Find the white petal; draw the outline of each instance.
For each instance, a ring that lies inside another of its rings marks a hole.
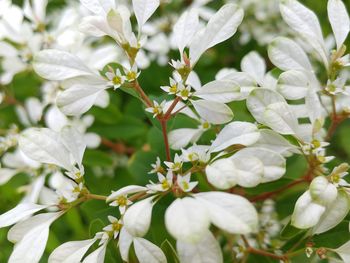
[[[104,17],[96,16],[88,16],[83,18],[81,23],[79,25],[79,30],[83,33],[96,37],[102,37],[107,35],[111,36],[115,36],[115,35],[110,28],[108,24],[106,19]]]
[[[287,99],[292,100],[296,100],[304,98],[307,94],[308,89],[311,89],[310,85],[311,85],[310,81],[308,77],[303,71],[294,70],[290,70],[285,72],[283,72],[279,77],[277,90]]]
[[[89,148],[94,149],[99,147],[101,143],[101,137],[95,133],[86,133],[85,135],[84,133],[83,139],[88,149]]]
[[[211,232],[208,231],[198,243],[188,243],[181,241],[177,241],[177,249],[179,257],[182,263],[223,263],[223,257],[220,245]]]
[[[79,241],[75,241],[67,242],[63,244],[58,247],[51,253],[49,258],[48,261],[50,263],[62,263],[81,262],[81,260],[84,256],[88,250],[94,243],[97,240],[94,238],[92,239]]]
[[[83,261],[83,263],[104,263],[104,262],[106,251],[107,246],[108,242],[106,242],[97,249],[86,257]]]
[[[152,203],[153,197],[151,197],[137,202],[127,209],[123,218],[124,224],[124,225],[127,230],[131,235],[141,237],[145,235],[148,231],[151,223],[151,219],[153,206],[154,204]]]
[[[274,91],[267,89],[255,89],[249,94],[247,101],[247,106],[249,110],[257,121],[268,126],[274,130],[282,134],[295,134],[298,129],[298,123],[297,119],[294,115],[289,106],[285,100],[281,95]]]
[[[32,123],[37,123],[41,119],[43,111],[43,106],[39,99],[37,98],[30,98],[25,101],[25,107],[28,113],[28,115]]]
[[[30,158],[36,161],[43,163],[54,164],[66,169],[66,170],[70,170],[72,166],[70,160],[70,155],[67,149],[61,141],[58,133],[54,132],[49,129],[45,128],[31,128],[24,131],[21,135],[19,139],[19,146],[21,151]]]
[[[312,67],[310,62],[306,54],[302,48],[298,44],[292,40],[284,37],[278,37],[271,42],[268,48],[268,55],[272,63],[279,68],[283,70],[303,70],[312,71]]]
[[[350,20],[346,8],[344,4],[341,0],[330,0],[328,1],[328,5],[327,7],[329,20],[331,24],[333,30],[337,45],[337,49],[339,50],[342,46],[344,42],[345,41],[350,29]]]
[[[286,160],[279,154],[270,150],[262,148],[249,147],[243,149],[239,151],[234,155],[230,158],[233,160],[245,157],[254,157],[260,160],[263,164],[264,169],[263,174],[262,182],[267,182],[274,181],[280,178],[285,174],[286,170]]]
[[[158,0],[132,0],[133,7],[137,21],[140,29],[143,26],[156,10],[158,7],[160,3],[160,1]]]
[[[199,200],[207,207],[211,222],[216,226],[230,233],[235,234],[245,234],[257,231],[258,223],[258,216],[256,211],[253,205],[249,201],[244,198],[240,196],[227,193],[223,192],[207,192],[203,193],[195,194],[195,198]]]
[[[230,159],[227,159],[223,158],[225,159],[220,159],[216,161],[211,164],[206,166],[206,170],[205,170],[207,178],[210,184],[214,186],[219,189],[228,189],[236,185],[238,181],[236,168],[233,163]]]
[[[183,129],[177,129],[170,131],[168,135],[169,141],[169,143],[172,149],[177,150],[178,150],[185,147],[190,143],[194,143],[199,139],[203,132],[203,130],[199,129],[181,128]]]
[[[242,59],[241,66],[242,71],[243,71],[249,74],[253,77],[255,81],[262,85],[266,70],[266,65],[265,60],[255,51],[253,51],[249,53]]]
[[[48,206],[29,203],[21,203],[17,205],[17,206],[3,214],[0,215],[0,228],[5,227],[12,225],[29,216],[35,213],[48,207]]]
[[[140,263],[166,263],[167,261],[165,255],[161,249],[157,246],[145,239],[141,238],[134,238],[134,246],[136,255]]]
[[[291,224],[296,227],[302,229],[306,229],[315,226],[319,221],[324,212],[325,212],[326,208],[323,206],[313,202],[309,191],[307,191],[301,196],[300,196],[296,203],[293,214],[292,215]]]
[[[105,87],[81,85],[77,84],[79,85],[75,85],[59,94],[57,98],[57,105],[64,114],[72,116],[80,115],[84,113],[90,109],[94,104],[100,94],[104,91]]]
[[[127,262],[129,261],[128,259],[130,247],[132,243],[133,239],[133,237],[127,231],[125,228],[126,227],[123,227],[120,232],[119,237],[119,249],[122,259]]]
[[[211,148],[211,152],[217,152],[225,149],[230,146],[235,145],[241,145],[248,146],[255,143],[259,139],[260,135],[258,128],[254,124],[246,122],[241,122],[237,121],[229,124],[224,127],[217,136],[217,137],[212,144]]]
[[[93,75],[92,71],[88,68],[85,65],[79,58],[72,54],[64,51],[49,49],[38,52],[35,56],[33,66],[35,71],[42,77],[51,80],[62,80],[79,76]]]
[[[233,113],[231,109],[226,105],[225,104],[212,101],[204,100],[191,100],[191,102],[200,116],[205,120],[213,124],[222,124],[230,121],[233,117]]]
[[[347,215],[350,209],[350,199],[348,195],[345,191],[339,191],[336,200],[330,204],[318,223],[314,228],[313,231],[314,234],[319,234],[327,231],[331,229],[340,223]]]
[[[193,198],[187,197],[181,199],[176,199],[167,209],[165,215],[165,224],[168,231],[172,236],[178,240],[193,243],[197,242],[202,239],[205,234],[207,233],[210,223],[207,209],[203,206],[201,202]]]
[[[174,26],[173,30],[176,43],[179,50],[182,55],[184,49],[190,42],[195,34],[197,30],[199,21],[198,16],[198,11],[194,8],[184,12],[180,17]]]
[[[327,206],[333,203],[336,199],[338,192],[336,186],[329,182],[327,178],[324,176],[317,176],[317,177],[313,179],[310,185],[309,189],[310,195],[313,201],[314,201],[325,206]]]
[[[210,19],[204,31],[196,35],[190,45],[190,54],[191,64],[195,65],[198,60],[203,53],[208,49],[219,43],[224,41],[231,37],[236,31],[238,27],[241,23],[244,15],[244,11],[233,4],[226,4],[214,15]]]
[[[242,95],[241,93],[241,89],[235,81],[229,80],[216,80],[206,84],[197,91],[194,94],[194,96],[207,100],[224,103],[228,103],[229,102],[241,99]]]

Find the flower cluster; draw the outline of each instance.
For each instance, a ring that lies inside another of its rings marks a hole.
[[[307,257],[340,257],[345,263],[350,261],[350,241],[337,248],[316,247],[312,239],[345,223],[350,209],[350,184],[347,180],[349,164],[337,159],[337,153],[329,151],[332,145],[330,141],[338,125],[350,117],[349,55],[345,43],[350,30],[350,18],[342,0],[328,0],[327,9],[332,35],[325,40],[319,21],[314,12],[295,0],[267,1],[228,1],[217,10],[210,6],[206,0],[186,1],[184,9],[174,14],[167,11],[171,1],[149,0],[116,1],[112,0],[85,0],[69,4],[54,15],[46,15],[48,0],[25,0],[22,8],[8,0],[1,0],[0,5],[0,84],[3,89],[0,101],[12,109],[19,123],[0,131],[0,150],[1,156],[0,185],[4,185],[18,175],[25,175],[27,184],[20,187],[23,197],[15,207],[0,215],[0,228],[9,227],[8,240],[15,244],[7,262],[37,263],[43,258],[52,224],[92,200],[102,201],[106,207],[102,215],[105,222],[98,233],[90,233],[88,239],[63,243],[51,251],[47,262],[104,262],[110,248],[115,246],[118,255],[124,262],[164,263],[173,258],[184,263],[219,263],[225,261],[244,262],[253,254],[288,262],[305,251]],[[201,75],[200,64],[215,46],[232,38],[239,29],[241,42],[246,43],[252,38],[267,47],[269,61],[256,51],[250,51],[242,58],[239,69],[226,67],[219,70],[213,78]],[[108,195],[95,194],[93,182],[98,167],[86,168],[85,162],[103,154],[95,149],[107,147],[129,159],[121,166],[117,155],[107,161],[112,169],[135,162],[151,171],[143,171],[145,180],[129,178],[114,177],[117,187]],[[110,140],[117,131],[122,139],[136,131],[124,127],[140,124],[139,139],[144,136],[142,127],[155,124],[140,152]],[[21,74],[33,74],[41,95],[16,98],[10,87]],[[169,71],[165,82],[155,88],[157,96],[150,95],[142,79],[152,70],[153,60]],[[303,187],[286,209],[276,199],[298,185]],[[307,167],[305,175],[288,169],[290,161],[304,160]],[[124,106],[124,95],[130,95],[139,101],[131,105]],[[132,113],[134,118],[121,118],[121,107]],[[271,29],[271,23],[281,18],[285,26]],[[235,117],[237,105],[242,108],[246,118]],[[154,237],[154,232],[162,232],[163,244]],[[252,14],[267,27],[253,23]],[[164,250],[165,244],[171,247],[171,252]],[[153,145],[163,145],[162,152]],[[112,103],[117,96],[118,106]],[[123,119],[115,125],[115,118]]]

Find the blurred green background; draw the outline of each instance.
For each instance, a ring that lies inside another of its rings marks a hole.
[[[86,171],[86,183],[92,193],[107,195],[112,191],[129,184],[138,184],[143,185],[155,177],[147,174],[150,169],[150,165],[159,156],[164,160],[165,153],[161,133],[158,126],[153,126],[149,117],[145,114],[141,103],[135,98],[118,90],[117,92],[110,91],[111,103],[106,109],[94,108],[88,112],[96,117],[94,124],[89,130],[97,133],[101,136],[114,142],[120,142],[137,150],[129,157],[117,154],[103,146],[94,150],[87,150],[83,161]],[[47,257],[54,248],[66,241],[86,239],[91,237],[106,225],[108,215],[116,215],[116,208],[111,208],[101,201],[90,201],[72,210],[52,225],[49,239],[43,262],[47,262]],[[239,32],[234,37],[210,50],[204,55],[195,69],[203,83],[213,80],[216,73],[223,67],[227,67],[239,69],[240,62],[243,56],[252,50],[256,50],[266,58],[267,65],[272,69],[267,57],[266,46],[259,46],[257,42],[253,40],[244,45],[239,45]],[[163,248],[170,262],[177,262],[172,250],[174,241],[166,232],[163,222],[163,212],[172,200],[170,197],[161,201],[154,210],[153,215],[152,226],[146,237]],[[159,86],[167,84],[172,71],[169,65],[162,67],[153,62],[149,69],[142,71],[139,81],[148,94],[158,98],[161,94]],[[332,167],[337,163],[350,162],[350,121],[346,121],[340,126],[332,140],[329,154],[338,157],[328,166]],[[31,72],[25,72],[16,76],[10,87],[11,92],[17,100],[23,101],[30,96],[38,96],[41,80]],[[265,184],[249,190],[252,195],[276,189],[301,176],[306,168],[305,160],[301,157],[295,156],[288,159],[288,172],[282,179],[276,182]],[[28,181],[28,177],[24,175],[17,175],[6,185],[0,186],[0,214],[14,207],[21,198],[18,188]],[[347,222],[345,222],[331,231],[318,236],[313,240],[317,246],[336,247],[350,239]],[[280,220],[291,214],[296,200],[305,189],[303,184],[285,194],[278,196],[277,209]],[[320,20],[325,35],[329,34],[331,30],[327,19],[326,0],[300,1],[316,12]],[[7,129],[13,122],[22,128],[14,111],[14,106],[0,105],[0,129]],[[6,236],[8,229],[0,229],[0,262],[6,262],[12,250],[12,244],[8,242]],[[244,101],[230,104],[235,114],[235,120],[253,121],[245,106]],[[179,116],[171,121],[169,128],[190,127],[196,127],[196,123],[186,118]],[[106,262],[120,262],[116,243],[110,242],[106,257]],[[49,12],[53,12],[63,6],[66,2],[59,0],[49,0]],[[180,10],[186,1],[177,0],[166,6],[166,11]],[[249,258],[249,262],[275,262],[269,259],[254,256]],[[214,133],[209,131],[203,137],[200,142],[205,143],[214,137]],[[217,0],[208,5],[217,8],[222,5],[222,1]],[[294,262],[309,262],[303,255]],[[350,9],[350,0],[343,0],[349,11]],[[178,58],[177,52],[172,52],[169,57]],[[224,262],[232,262],[228,253]],[[299,236],[292,238],[286,237],[293,243]],[[13,0],[14,3],[21,4],[21,1]],[[224,244],[226,240],[219,240]],[[346,45],[350,46],[349,40]]]

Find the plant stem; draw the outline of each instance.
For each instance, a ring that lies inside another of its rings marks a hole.
[[[160,118],[160,123],[162,128],[162,132],[165,146],[166,153],[166,157],[167,161],[171,161],[171,156],[169,144],[167,132],[167,120],[161,119]]]
[[[133,86],[135,89],[140,95],[145,104],[149,107],[152,107],[153,105],[153,104],[149,98],[145,93],[144,91],[139,84],[137,80],[133,82]]]
[[[181,97],[176,97],[172,104],[171,105],[168,109],[167,111],[162,118],[166,120],[168,120],[171,115],[171,114],[173,110],[176,106],[178,103],[179,102],[181,101]]]
[[[94,194],[90,194],[90,193],[86,195],[86,199],[90,200],[91,199],[96,200],[100,200],[105,201],[107,198],[107,196],[98,195]]]

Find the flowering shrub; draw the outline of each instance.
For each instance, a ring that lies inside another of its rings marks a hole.
[[[69,1],[65,6],[55,1],[27,0],[20,6],[8,0],[0,0],[0,42],[1,128],[0,209],[4,211],[0,216],[0,261],[31,263],[40,262],[127,262],[156,263],[173,262],[196,263],[245,262],[314,262],[325,258],[330,262],[350,262],[350,236],[349,232],[350,186],[348,182],[349,127],[346,121],[350,116],[349,56],[345,44],[350,28],[350,21],[346,6],[341,0],[327,0],[328,21],[325,25],[333,32],[325,39],[318,18],[313,11],[296,0],[266,1],[228,1],[92,0]]]

